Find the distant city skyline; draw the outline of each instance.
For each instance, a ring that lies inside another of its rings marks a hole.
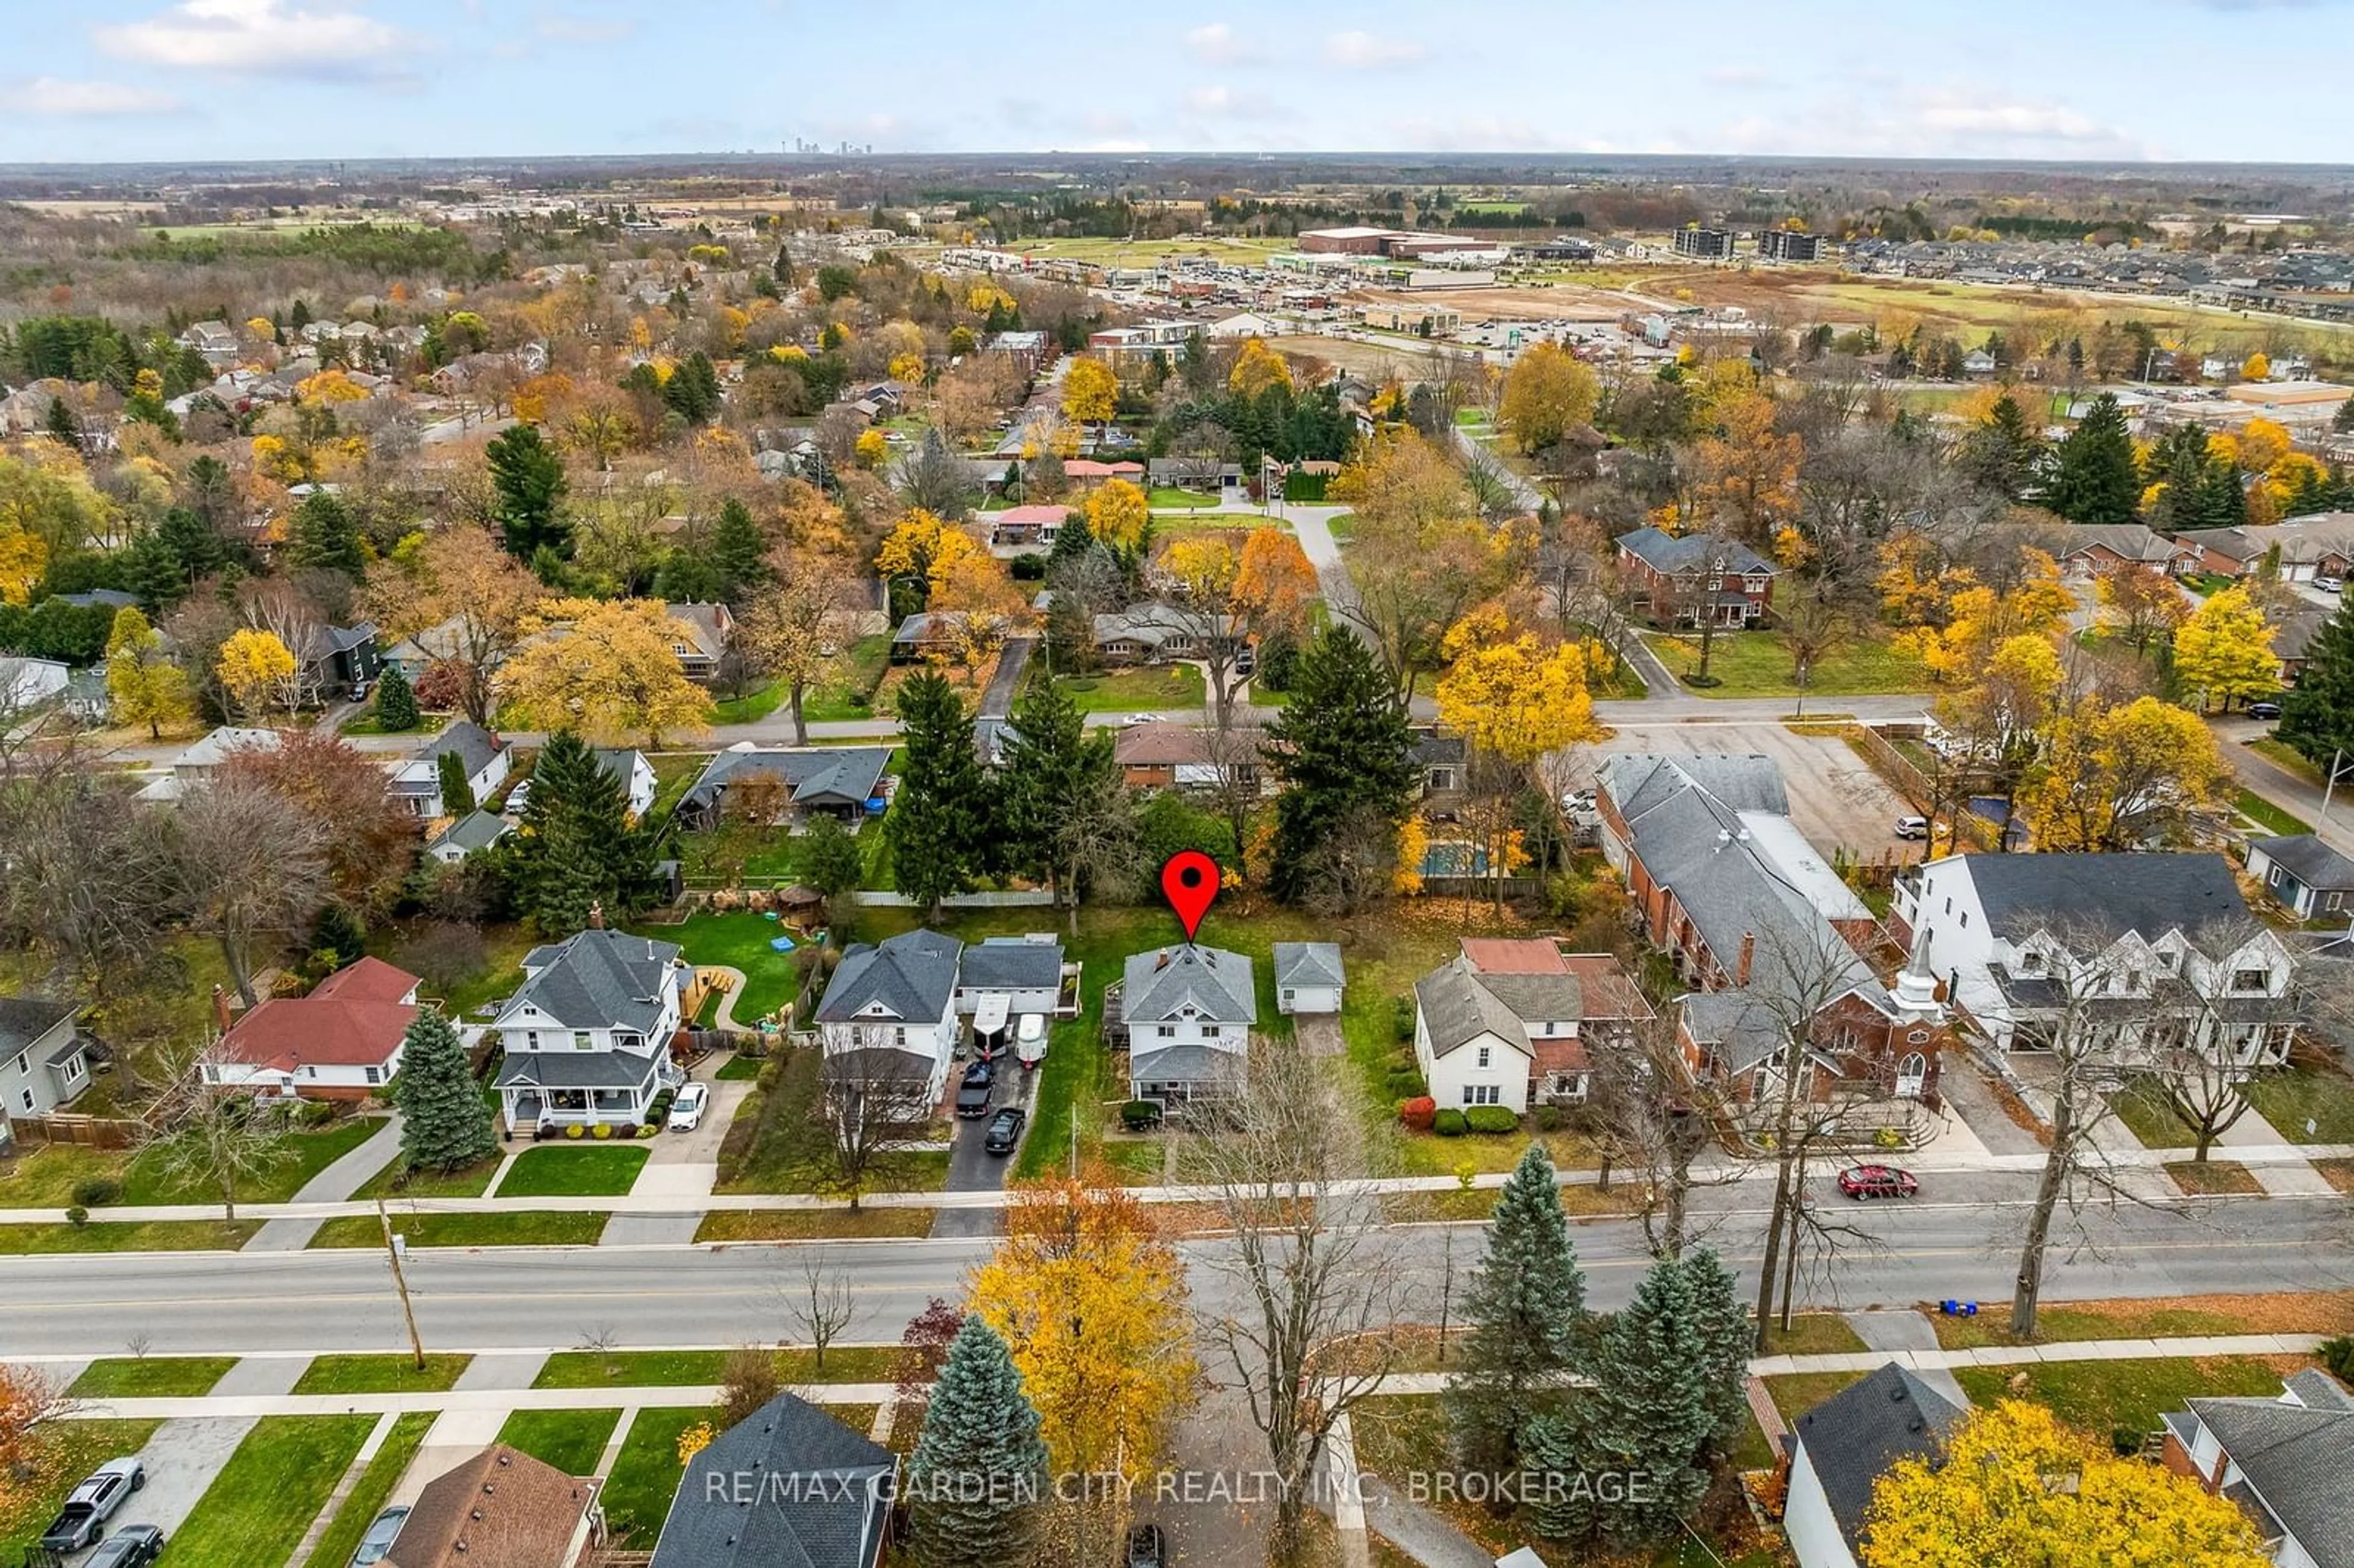
[[[1443,6],[1370,0],[1350,6],[1132,10],[1060,0],[1020,0],[979,13],[924,0],[877,0],[854,8],[800,0],[86,0],[80,6],[15,5],[0,81],[0,162],[38,162],[779,152],[799,143],[872,145],[876,153],[1393,151],[2329,163],[2354,159],[2354,104],[2344,93],[2299,91],[2295,59],[2328,58],[2354,28],[2354,6],[2338,0],[2098,0],[2073,5],[1994,0],[1966,7],[1860,7],[1837,0],[1698,0],[1673,7],[1459,0]]]

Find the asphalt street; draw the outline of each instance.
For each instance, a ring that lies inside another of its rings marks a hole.
[[[387,1350],[406,1341],[385,1259],[369,1252],[324,1250],[282,1254],[13,1256],[0,1259],[0,1355],[118,1354],[137,1335],[156,1353]],[[428,1348],[459,1351],[566,1348],[605,1335],[624,1347],[721,1345],[790,1334],[782,1293],[801,1266],[795,1248],[744,1245],[411,1252],[408,1279]],[[2049,1266],[2050,1300],[2354,1287],[2348,1204],[2335,1198],[2212,1200],[2181,1213],[2131,1205],[2088,1213],[2083,1244],[2063,1233]],[[1847,1309],[1954,1298],[2008,1300],[2028,1183],[2021,1174],[1943,1182],[1934,1201],[1843,1209],[1876,1244],[1806,1272],[1800,1293],[1810,1305]],[[889,1341],[933,1295],[951,1297],[991,1244],[979,1237],[816,1244],[850,1276],[857,1309],[844,1339]],[[1596,1306],[1620,1304],[1648,1261],[1638,1226],[1615,1219],[1577,1223],[1575,1236]],[[1397,1225],[1384,1234],[1392,1266],[1435,1307],[1445,1230],[1455,1228],[1456,1278],[1479,1245],[1478,1226]],[[1702,1210],[1723,1202],[1710,1237],[1754,1286],[1764,1218],[1755,1193],[1735,1189],[1697,1194]],[[1213,1237],[1186,1244],[1198,1308],[1218,1310],[1231,1287],[1215,1264],[1230,1244]]]

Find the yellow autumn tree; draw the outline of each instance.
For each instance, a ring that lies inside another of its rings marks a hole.
[[[37,535],[11,522],[0,528],[0,603],[21,606],[28,602],[31,589],[44,576],[49,553],[46,541]]]
[[[327,369],[305,378],[297,384],[294,394],[300,402],[330,406],[366,400],[371,394],[353,382],[347,373],[340,369]]]
[[[1395,837],[1394,867],[1392,875],[1392,892],[1403,897],[1420,894],[1423,887],[1422,866],[1427,853],[1429,840],[1428,824],[1419,812],[1409,814],[1400,824]]]
[[[195,705],[186,673],[164,654],[161,637],[136,606],[121,609],[113,619],[106,649],[105,679],[116,723],[147,726],[152,739],[161,739],[164,726],[178,726],[195,715]]]
[[[1116,376],[1106,363],[1084,355],[1071,360],[1063,383],[1062,408],[1066,418],[1078,424],[1100,424],[1108,422],[1116,414],[1119,387]]]
[[[2243,363],[2241,368],[2241,377],[2247,381],[2261,381],[2269,379],[2272,371],[2268,356],[2260,351],[2250,355]]]
[[[1018,1186],[1005,1213],[1005,1238],[971,1278],[968,1307],[1003,1337],[1040,1423],[1053,1469],[1066,1474],[1150,1474],[1164,1457],[1173,1421],[1192,1404],[1199,1372],[1192,1349],[1184,1269],[1173,1248],[1161,1238],[1143,1207],[1104,1171]]]
[[[888,361],[887,371],[891,378],[911,384],[921,383],[926,372],[925,356],[919,352],[896,354]]]
[[[2274,630],[2243,586],[2235,585],[2211,595],[2176,630],[2174,638],[2174,670],[2183,692],[2198,698],[2202,711],[2219,699],[2227,709],[2234,703],[2272,693],[2279,689],[2279,659],[2273,648]]]
[[[275,708],[291,712],[293,705],[291,686],[298,670],[294,656],[273,632],[243,627],[226,639],[217,658],[216,673],[231,701],[243,716],[257,720]]]
[[[1259,637],[1282,629],[1298,635],[1306,630],[1309,615],[1320,591],[1319,577],[1295,535],[1285,527],[1263,526],[1251,529],[1244,540],[1232,595],[1248,630]]]
[[[1796,515],[1798,499],[1797,477],[1805,445],[1797,434],[1779,435],[1775,430],[1775,400],[1765,390],[1753,387],[1715,398],[1713,411],[1718,429],[1694,444],[1693,459],[1702,506],[1749,544],[1766,546],[1782,522]]]
[[[911,508],[900,517],[877,548],[875,561],[876,573],[886,580],[906,577],[928,579],[945,539],[963,531],[924,508]]]
[[[1279,386],[1289,387],[1292,384],[1291,373],[1284,359],[1260,337],[1246,338],[1228,374],[1228,390],[1253,398],[1270,387]]]
[[[1555,342],[1543,341],[1523,351],[1505,376],[1500,416],[1523,452],[1534,452],[1557,444],[1575,428],[1591,424],[1599,402],[1600,384],[1594,370]]]
[[[649,750],[660,750],[664,735],[699,734],[709,726],[713,703],[707,692],[686,678],[673,648],[680,633],[661,601],[568,599],[548,601],[524,626],[527,640],[499,670],[495,683],[507,722],[516,727],[547,730],[571,729],[597,745],[643,742]]]
[[[1862,1568],[1980,1568],[1992,1564],[2038,1564],[2047,1568],[2115,1568],[2163,1564],[2168,1568],[2268,1568],[2271,1560],[2240,1507],[2190,1478],[2137,1457],[2120,1457],[2092,1437],[2064,1426],[2045,1407],[2009,1400],[1971,1413],[1946,1436],[1935,1459],[1911,1456],[1897,1462],[1874,1485],[1861,1557]]]
[[[871,471],[879,469],[887,457],[889,449],[885,433],[880,429],[871,428],[858,434],[854,446],[854,458],[860,467]]]
[[[2180,843],[2189,840],[2197,825],[2218,815],[2230,797],[2232,778],[2211,733],[2198,715],[2153,697],[2142,697],[2129,704],[2104,708],[2089,705],[2062,716],[2054,724],[2037,767],[2020,793],[2019,806],[2030,825],[2037,849],[2048,852],[2126,851],[2148,842]]]
[[[1543,755],[1598,736],[1601,730],[1594,716],[1585,651],[1568,642],[1544,648],[1532,633],[1511,634],[1501,611],[1490,607],[1468,617],[1447,634],[1442,652],[1451,661],[1434,688],[1441,723],[1460,734],[1473,749],[1520,767],[1532,763]]]
[[[1142,542],[1150,519],[1150,503],[1145,492],[1127,480],[1112,479],[1100,485],[1087,496],[1084,510],[1092,535],[1098,541],[1114,548],[1133,549]]]
[[[977,683],[979,673],[1027,617],[1027,599],[1004,566],[968,535],[954,531],[946,536],[930,569],[928,609],[945,619],[940,625],[950,662],[964,671],[969,684]]]
[[[2057,565],[2047,553],[2029,549],[2027,570],[2017,586],[2005,592],[1977,583],[1954,592],[1946,602],[1945,626],[1922,627],[1898,639],[1899,644],[1914,649],[1941,683],[1966,683],[1998,645],[2018,635],[2057,636],[2076,606],[2074,597],[2061,579]]]

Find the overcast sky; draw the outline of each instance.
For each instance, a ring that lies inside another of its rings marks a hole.
[[[0,63],[0,162],[773,151],[793,137],[874,143],[877,152],[1213,149],[1726,153],[1892,156],[2354,161],[2354,96],[2330,88],[2321,65],[2354,43],[2354,6],[2337,0],[1975,0],[1967,5],[1850,0],[1459,0],[1178,6],[1034,0],[8,0]]]

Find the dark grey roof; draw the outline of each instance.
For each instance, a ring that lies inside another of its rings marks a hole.
[[[594,748],[590,754],[599,768],[620,783],[626,792],[636,766],[636,761],[643,754],[635,748]]]
[[[2354,1564],[2354,1406],[2344,1403],[2317,1404],[2307,1399],[2323,1397],[2312,1385],[2292,1383],[2289,1390],[2306,1404],[2260,1398],[2191,1398],[2186,1404],[2214,1436],[2269,1512],[2317,1564]]]
[[[1851,1551],[1858,1549],[1874,1484],[1901,1458],[1933,1454],[1940,1438],[1961,1419],[1964,1412],[1911,1372],[1892,1361],[1798,1416],[1793,1435],[1802,1444],[1841,1534]]]
[[[469,815],[451,823],[427,846],[428,850],[447,846],[454,847],[466,854],[487,847],[513,830],[511,824],[491,812],[478,810]]]
[[[1671,574],[1698,568],[1715,558],[1723,559],[1725,570],[1741,576],[1762,572],[1771,575],[1777,569],[1744,543],[1701,535],[1670,535],[1652,525],[1618,536],[1616,542],[1657,571]]]
[[[878,1002],[887,1016],[903,1022],[936,1022],[949,1009],[957,978],[963,944],[957,938],[920,928],[888,938],[877,945],[854,944],[845,953],[823,995],[815,1016],[819,1022],[848,1022],[868,1013],[868,1009]]]
[[[527,1001],[560,1023],[572,1028],[619,1027],[650,1033],[661,1020],[663,989],[675,983],[671,975],[681,950],[678,946],[607,929],[578,932],[563,943],[534,949],[524,959],[529,977],[499,1015],[500,1024]]]
[[[793,1394],[782,1393],[711,1442],[689,1462],[657,1540],[650,1568],[871,1568],[880,1552],[896,1462],[891,1453]]]
[[[2354,890],[2354,862],[2327,845],[2314,834],[2251,839],[2248,847],[2252,853],[2259,850],[2306,886],[2321,890]]]
[[[1208,1044],[1188,1043],[1157,1049],[1131,1044],[1129,1072],[1131,1083],[1172,1083],[1209,1086],[1239,1078],[1243,1058],[1241,1051],[1228,1052]]]
[[[1255,1022],[1257,1018],[1255,984],[1250,959],[1234,952],[1189,943],[1131,955],[1125,962],[1121,1015],[1126,1022],[1171,1020],[1189,1002],[1205,1021],[1215,1022]]]
[[[62,1066],[86,1052],[90,1044],[78,1035],[70,1035],[65,1042],[48,1054],[44,1065],[52,1067]]]
[[[410,756],[412,760],[437,763],[442,756],[453,753],[459,756],[469,777],[480,772],[499,751],[498,743],[487,731],[468,720],[460,720],[451,724]]]
[[[495,1087],[536,1087],[567,1089],[637,1087],[646,1083],[653,1071],[653,1057],[623,1051],[575,1051],[567,1049],[538,1052],[514,1052],[504,1055],[495,1079]]]
[[[782,779],[794,804],[863,804],[875,795],[891,754],[888,747],[846,747],[790,749],[733,748],[716,755],[682,800],[682,809],[690,811],[711,809],[735,776],[754,771],[774,774]]]
[[[991,938],[964,948],[956,984],[968,990],[1055,990],[1059,985],[1064,951],[1057,942],[1034,942],[1019,938]]]
[[[34,997],[0,997],[0,1054],[13,1054],[34,1044],[59,1023],[71,1019],[78,1011],[76,1004]]]
[[[1271,954],[1278,988],[1339,988],[1344,985],[1343,961],[1338,944],[1320,942],[1275,942]]]
[[[1681,790],[1697,786],[1733,811],[1761,810],[1788,815],[1789,808],[1786,787],[1777,765],[1765,754],[1653,754],[1627,753],[1611,757],[1600,771],[1599,781],[1624,820],[1632,824],[1644,810]]]
[[[1416,764],[1426,768],[1434,764],[1461,763],[1467,756],[1467,744],[1460,736],[1447,735],[1430,730],[1416,730],[1414,734],[1411,756]]]
[[[1972,853],[1964,858],[1988,924],[2001,937],[2019,938],[2069,926],[2085,927],[2113,937],[2131,930],[2151,938],[2175,928],[2192,933],[2216,921],[2245,918],[2250,915],[2228,861],[2212,853]]]

